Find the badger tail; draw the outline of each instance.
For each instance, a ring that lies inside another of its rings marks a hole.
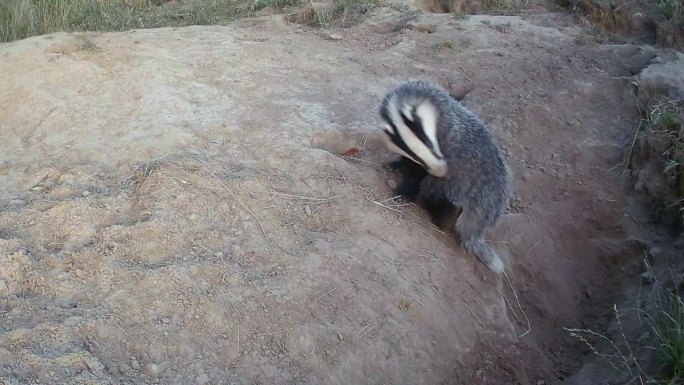
[[[474,238],[463,243],[464,248],[495,273],[500,274],[504,271],[504,265],[502,261],[495,251],[481,238]]]
[[[504,271],[504,265],[502,261],[495,251],[490,246],[486,244],[482,237],[483,232],[485,227],[481,218],[471,211],[464,209],[455,224],[455,229],[460,238],[463,248],[478,259],[482,263],[495,273],[499,274]]]

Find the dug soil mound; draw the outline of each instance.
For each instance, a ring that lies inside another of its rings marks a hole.
[[[630,76],[624,65],[643,58],[641,47],[582,45],[576,40],[578,29],[537,26],[518,17],[473,16],[459,21],[449,14],[423,14],[407,19],[392,9],[381,8],[365,23],[334,34],[286,24],[280,16],[246,20],[227,27],[195,27],[96,34],[53,34],[0,45],[0,377],[5,383],[78,384],[151,383],[178,384],[557,384],[577,367],[584,349],[561,328],[603,324],[622,281],[641,272],[634,258],[643,243],[628,240],[636,217],[625,216],[625,190],[619,170],[639,116],[632,103]],[[378,104],[386,91],[407,78],[429,79],[449,88],[489,124],[512,166],[516,196],[499,226],[485,237],[505,260],[507,275],[499,278],[462,251],[452,235],[435,230],[422,210],[394,202],[389,184],[397,178],[381,166],[392,157],[379,141]]]

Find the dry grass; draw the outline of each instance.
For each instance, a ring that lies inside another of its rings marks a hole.
[[[318,27],[348,27],[359,22],[371,11],[381,4],[381,0],[332,0],[334,1],[323,3],[311,3],[307,6],[300,9],[298,13],[289,16],[289,21],[302,24]]]
[[[664,142],[665,146],[665,150],[662,154],[665,159],[665,166],[663,172],[667,177],[678,199],[684,199],[684,104],[679,101],[668,100],[670,101],[656,101],[648,106],[647,118],[651,126],[650,130],[652,135],[656,136]]]
[[[610,34],[612,38],[625,37],[645,39],[645,43],[651,44],[656,42],[665,46],[681,49],[674,36],[680,34],[684,26],[684,0],[557,0],[558,5],[569,9],[578,14],[586,16],[593,25]],[[651,40],[654,35],[656,40]],[[634,27],[640,24],[640,28]]]
[[[654,200],[654,217],[676,227],[684,224],[684,105],[681,101],[673,100],[652,99],[644,108],[642,112],[644,116],[641,127],[636,134],[629,153],[628,164],[629,169],[641,167],[644,162],[655,163],[669,187],[666,192],[652,192]]]
[[[0,5],[0,42],[12,41],[38,35],[56,32],[91,31],[123,31],[138,28],[148,28],[195,25],[218,25],[225,24],[244,17],[252,16],[265,8],[281,11],[289,7],[300,7],[304,2],[300,0],[179,0],[175,1],[163,0],[1,0]],[[349,26],[361,20],[365,14],[379,4],[379,0],[333,0],[327,7],[318,7],[304,22],[316,26]],[[303,11],[311,13],[312,7],[306,6]]]
[[[505,15],[509,16],[514,15],[519,15],[523,9],[527,4],[517,0],[483,0],[482,3],[483,13],[487,14],[496,15]]]
[[[684,383],[684,301],[676,289],[665,289],[654,284],[654,288],[648,308],[630,308],[620,311],[615,304],[613,308],[617,329],[611,336],[586,329],[564,329],[571,335],[587,346],[590,351],[600,357],[617,372],[628,375],[628,383],[643,385],[647,384],[672,385]],[[636,338],[626,333],[623,321],[630,312],[636,317],[631,318],[638,322],[639,330],[642,335]],[[648,274],[654,277],[650,266],[647,261],[645,265]]]

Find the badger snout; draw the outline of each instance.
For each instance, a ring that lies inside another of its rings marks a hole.
[[[430,166],[427,170],[430,174],[436,177],[442,178],[446,176],[447,172],[447,165],[446,161],[443,160],[438,163]]]

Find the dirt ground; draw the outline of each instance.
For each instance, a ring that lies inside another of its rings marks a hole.
[[[640,46],[584,44],[583,31],[559,13],[522,17],[471,16],[462,20],[445,13],[412,15],[381,7],[363,25],[328,32],[287,24],[280,15],[246,20],[227,27],[186,27],[116,33],[53,34],[0,45],[0,367],[0,384],[559,384],[581,366],[584,348],[561,328],[604,326],[625,282],[640,274],[639,256],[654,236],[646,231],[647,212],[632,204],[621,173],[626,147],[640,119],[632,100],[632,76],[660,52]],[[432,80],[466,95],[463,102],[489,124],[506,153],[515,176],[516,197],[499,226],[486,237],[505,259],[507,276],[497,277],[461,250],[452,236],[433,229],[422,210],[392,202],[392,176],[381,164],[392,158],[379,141],[378,104],[386,91],[408,77]],[[361,150],[355,157],[338,156],[352,147]]]

